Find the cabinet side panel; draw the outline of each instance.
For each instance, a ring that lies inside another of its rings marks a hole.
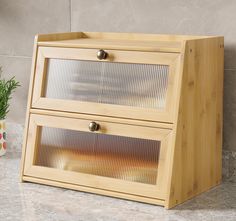
[[[171,180],[171,188],[169,198],[165,207],[170,208],[187,200],[198,194],[207,190],[221,182],[222,154],[222,118],[223,78],[223,73],[224,39],[222,37],[208,39],[192,40],[186,42],[184,68],[179,109],[176,132],[176,141],[175,145],[173,166]]]
[[[23,180],[23,174],[25,159],[26,147],[28,130],[29,122],[30,109],[31,105],[33,89],[34,81],[34,76],[36,65],[38,46],[37,48],[38,36],[36,36],[34,42],[33,54],[32,59],[31,74],[29,86],[28,95],[28,100],[26,112],[26,118],[25,122],[24,135],[22,149],[21,166],[20,173],[20,177],[22,183]]]

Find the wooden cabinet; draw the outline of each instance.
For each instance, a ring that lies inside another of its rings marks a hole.
[[[170,208],[220,183],[221,179],[222,114],[223,62],[223,37],[179,36],[109,33],[79,33],[36,35],[34,50],[25,133],[22,158],[22,180],[112,196],[160,205]]]

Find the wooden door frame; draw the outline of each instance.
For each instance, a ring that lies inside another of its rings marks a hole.
[[[137,195],[144,197],[150,197],[165,200],[167,190],[166,188],[167,174],[169,163],[168,156],[170,149],[170,145],[172,137],[172,130],[131,125],[127,125],[107,122],[97,121],[102,125],[103,129],[98,133],[140,138],[160,141],[161,143],[158,164],[158,172],[156,185],[154,185],[139,183],[94,175],[85,174],[76,172],[59,170],[60,169],[48,168],[34,165],[36,155],[37,145],[41,128],[43,126],[83,131],[88,132],[87,126],[90,121],[86,119],[77,119],[54,116],[31,114],[30,119],[29,130],[26,151],[26,155],[24,169],[24,176],[32,177],[59,182],[65,182],[78,185],[85,186],[92,188],[105,189],[110,191],[114,191]]]
[[[107,104],[92,102],[85,102],[73,100],[66,100],[46,98],[43,95],[45,85],[48,59],[52,58],[57,59],[69,59],[76,60],[97,61],[96,56],[97,49],[63,48],[43,47],[39,47],[38,50],[37,62],[35,74],[35,84],[33,92],[32,107],[35,108],[72,112],[87,114],[94,114],[106,116],[120,117],[122,118],[146,120],[173,123],[173,118],[175,109],[174,105],[176,97],[178,85],[178,72],[180,60],[180,54],[176,53],[139,52],[135,51],[127,51],[107,50],[110,58],[99,62],[115,62],[126,63],[149,64],[169,65],[169,71],[168,86],[166,98],[166,107],[162,110],[158,110],[151,108],[144,108],[127,106]]]

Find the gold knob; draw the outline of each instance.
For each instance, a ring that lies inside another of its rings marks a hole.
[[[90,122],[89,125],[89,130],[93,132],[96,131],[98,131],[100,127],[99,124],[98,124],[95,122]]]
[[[97,57],[99,60],[103,60],[107,58],[108,57],[108,53],[102,49],[100,49],[97,53]]]

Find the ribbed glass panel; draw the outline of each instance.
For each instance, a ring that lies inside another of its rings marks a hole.
[[[64,129],[45,127],[41,127],[41,137],[39,140],[36,157],[35,165],[72,171],[108,177],[130,181],[151,184],[155,185],[156,184],[160,143],[159,141],[154,141],[150,140],[117,136],[76,131]]]
[[[168,83],[169,67],[165,65],[134,64],[107,62],[86,61],[72,60],[49,59],[48,63],[47,78],[47,85],[45,88],[45,97],[57,99],[63,99],[103,103],[128,106],[161,109],[165,108],[166,100],[166,96]]]

